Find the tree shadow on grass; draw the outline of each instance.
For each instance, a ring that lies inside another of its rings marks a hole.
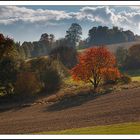
[[[0,97],[0,113],[12,110],[12,111],[16,111],[26,107],[32,106],[31,105],[34,101],[36,98],[30,97],[27,101],[25,97],[18,97],[13,95],[9,95],[7,96]]]
[[[108,94],[106,93],[101,93],[103,94],[99,93],[101,94],[97,93],[92,93],[92,91],[91,90],[87,91],[85,94],[85,92],[81,92],[76,95],[75,95],[68,97],[66,96],[64,97],[58,101],[48,106],[46,110],[45,108],[45,111],[53,112],[54,111],[59,111],[70,108],[77,106],[79,106],[91,100],[93,100],[103,95]]]
[[[56,92],[56,90],[52,91],[54,92],[47,92],[47,95],[45,91],[43,91],[40,93],[36,95],[25,95],[9,94],[8,96],[8,94],[4,96],[0,96],[0,113],[8,111],[17,111],[24,108],[29,107],[34,103],[37,99],[46,97]]]
[[[8,106],[6,107],[0,108],[0,113],[12,110],[13,111],[17,111],[23,108],[30,107],[32,105],[28,104],[23,104],[25,105],[20,104],[20,105],[13,106],[9,106],[8,108]]]

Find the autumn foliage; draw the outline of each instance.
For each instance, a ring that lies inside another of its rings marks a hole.
[[[33,72],[22,72],[17,75],[17,80],[15,84],[15,89],[16,93],[18,93],[22,95],[31,95],[36,93],[40,91],[41,86],[39,81],[35,73]]]
[[[118,68],[112,67],[114,68],[103,68],[101,71],[103,79],[103,80],[105,83],[109,83],[116,82],[117,79],[122,77],[121,76],[119,69],[118,71]]]
[[[108,80],[116,80],[119,76],[120,78],[120,73],[116,66],[115,68],[116,62],[116,60],[114,56],[107,48],[103,47],[93,47],[88,49],[84,52],[80,54],[78,58],[79,60],[79,62],[71,71],[72,76],[74,80],[81,80],[85,82],[91,82],[95,89],[96,89],[100,83],[105,81]]]

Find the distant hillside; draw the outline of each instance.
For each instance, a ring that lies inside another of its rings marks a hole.
[[[132,42],[128,42],[115,44],[107,45],[107,49],[108,47],[110,51],[115,52],[116,51],[118,47],[123,47],[127,49],[129,49],[132,45],[139,44],[140,44],[140,41],[134,41]]]
[[[107,47],[111,52],[115,52],[116,51],[118,47],[123,47],[127,49],[129,49],[130,46],[131,48],[131,46],[136,44],[140,44],[140,39],[139,41],[135,41],[129,42],[120,43],[108,45],[106,45]],[[82,50],[78,50],[78,52],[82,52],[86,49],[80,49]]]

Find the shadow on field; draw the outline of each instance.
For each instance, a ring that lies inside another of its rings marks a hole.
[[[26,100],[25,97],[17,97],[13,95],[10,95],[6,96],[0,97],[0,113],[3,112],[10,111],[8,110],[17,111],[23,108],[31,106],[31,103],[33,103],[35,99],[36,98],[31,98],[31,97]]]
[[[50,96],[50,95],[55,93],[55,91],[53,92],[48,92],[46,95],[46,92],[42,91],[42,92],[36,95],[22,95],[12,94],[8,94],[4,96],[0,96],[0,113],[3,112],[10,111],[8,110],[17,111],[21,109],[26,107],[30,107],[37,99],[42,98],[49,96]]]
[[[54,111],[58,111],[63,110],[69,108],[76,107],[74,106],[79,106],[84,103],[89,102],[87,101],[93,100],[99,97],[99,96],[107,94],[108,93],[101,93],[103,94],[96,93],[96,94],[89,90],[89,91],[82,93],[84,92],[81,92],[76,95],[74,95],[70,97],[65,97],[56,102],[51,105],[47,107],[48,108],[44,110],[46,111],[50,111],[50,112]]]
[[[22,105],[21,104],[19,105],[13,106],[0,108],[0,113],[12,110],[13,111],[17,111],[21,109],[26,107],[30,107],[32,105],[28,104]]]

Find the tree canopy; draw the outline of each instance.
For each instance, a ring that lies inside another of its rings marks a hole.
[[[110,28],[110,29],[106,26],[97,26],[99,27],[94,27],[89,30],[88,39],[88,45],[89,47],[93,45],[99,45],[108,44],[112,44],[116,43],[125,42],[134,41],[136,38],[133,32],[129,30],[125,31],[124,32],[122,28],[118,29],[120,28],[116,27]]]
[[[85,82],[90,82],[94,87],[95,90],[102,81],[103,80],[116,80],[120,75],[119,70],[115,66],[116,62],[115,57],[110,51],[103,47],[93,47],[86,50],[86,51],[79,55],[79,62],[71,71],[71,73],[74,79],[77,80],[81,80]]]
[[[69,46],[75,48],[77,44],[77,42],[78,44],[81,38],[82,32],[82,28],[79,24],[75,23],[72,23],[70,27],[66,32],[66,34],[65,38],[67,41]]]

